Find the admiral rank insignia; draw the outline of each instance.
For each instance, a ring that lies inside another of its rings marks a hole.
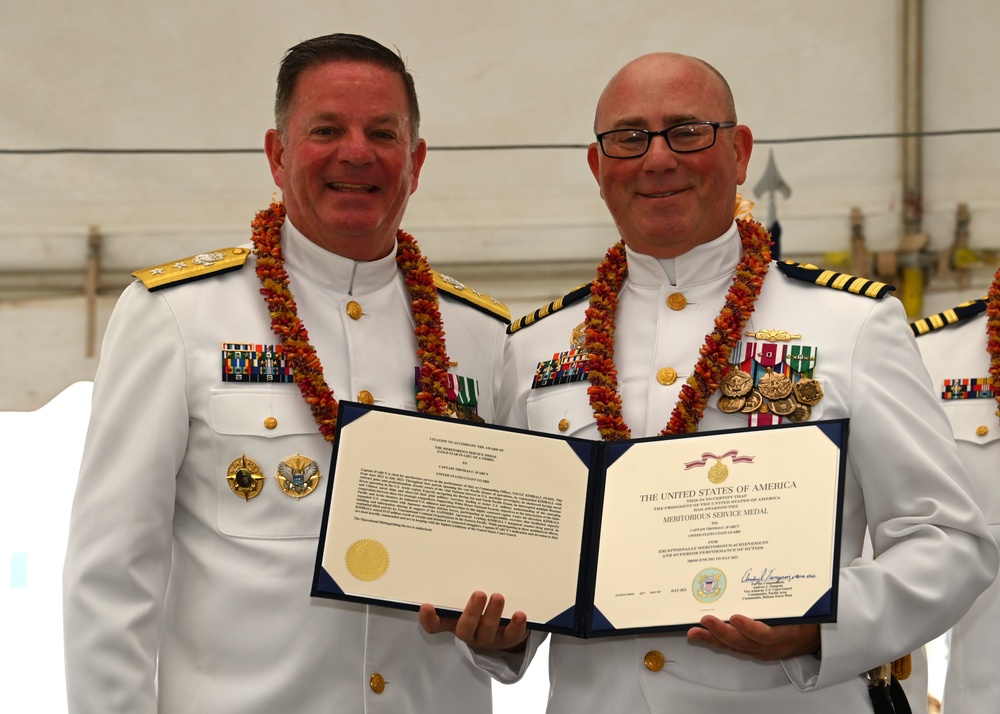
[[[501,302],[458,281],[451,277],[432,270],[434,284],[438,291],[455,298],[505,323],[510,323],[510,313],[508,308]]]
[[[919,337],[977,316],[986,311],[988,301],[985,298],[962,303],[955,307],[910,323],[914,336]],[[943,378],[940,390],[941,400],[966,399],[991,399],[996,397],[999,389],[990,376],[972,377],[959,377]]]
[[[154,267],[136,271],[131,276],[140,279],[150,292],[199,279],[232,271],[242,268],[251,253],[249,248],[237,247],[217,250],[212,252],[199,254],[191,257]]]

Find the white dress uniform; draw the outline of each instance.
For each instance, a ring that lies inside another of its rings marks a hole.
[[[986,300],[977,300],[913,323],[917,343],[937,394],[947,416],[963,462],[973,482],[977,502],[984,513],[994,538],[1000,543],[1000,420],[997,416],[998,406],[993,396],[1000,385],[989,385],[990,357],[986,349],[987,335]],[[947,672],[943,700],[943,711],[949,714],[967,714],[997,707],[1000,702],[1000,680],[996,661],[1000,653],[1000,581],[996,581],[977,600],[971,609],[951,631]]]
[[[66,665],[70,713],[133,714],[192,712],[278,714],[358,713],[461,714],[491,711],[491,683],[453,639],[425,635],[414,612],[312,598],[310,594],[332,451],[294,382],[225,381],[224,343],[277,344],[251,256],[244,268],[150,293],[139,281],[125,291],[109,324],[95,386],[92,416],[74,505],[64,575]],[[281,240],[291,292],[336,398],[356,400],[367,390],[376,404],[414,410],[417,358],[409,296],[393,255],[374,262],[355,262],[320,249],[285,221]],[[478,391],[478,415],[493,422],[506,324],[500,303],[490,315],[490,300],[458,283],[461,300],[441,290],[440,307],[453,374]],[[298,456],[317,463],[321,480],[315,492],[300,498],[287,496],[276,479],[278,465]],[[259,494],[248,499],[235,494],[226,477],[234,461],[245,457],[258,464],[265,480]]]
[[[821,653],[770,663],[688,642],[685,633],[586,639],[555,635],[551,639],[549,714],[713,711],[830,714],[872,711],[866,680],[858,674],[917,649],[953,625],[997,574],[998,550],[972,497],[944,416],[932,394],[900,302],[848,294],[787,277],[772,264],[746,331],[785,330],[800,337],[789,343],[814,347],[814,376],[826,394],[812,409],[811,419],[851,418],[844,502],[837,623],[821,625]],[[656,435],[668,422],[679,393],[722,306],[740,256],[741,245],[735,225],[728,233],[669,262],[627,251],[629,274],[619,294],[615,351],[625,419],[635,438]],[[513,323],[507,345],[499,415],[510,426],[586,438],[600,438],[587,395],[587,379],[530,389],[539,363],[569,349],[573,330],[585,320],[586,298],[559,309],[558,302]],[[702,432],[748,426],[748,414],[720,412],[717,394],[711,398],[699,428]],[[518,678],[525,665],[478,652],[477,663],[503,682]],[[867,527],[879,558],[861,557]],[[677,371],[677,380],[661,379],[666,367]],[[540,638],[533,632],[529,654]],[[743,336],[749,344],[766,341]]]

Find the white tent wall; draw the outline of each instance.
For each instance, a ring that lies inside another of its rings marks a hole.
[[[587,280],[593,265],[616,235],[580,148],[483,148],[522,145],[583,146],[591,141],[594,104],[606,81],[624,62],[647,51],[672,50],[701,56],[729,77],[742,121],[751,127],[758,141],[744,190],[760,219],[767,218],[767,198],[752,196],[771,150],[793,194],[777,201],[784,255],[841,258],[849,249],[851,208],[861,209],[868,248],[894,251],[903,233],[902,139],[884,138],[781,142],[793,138],[894,134],[903,128],[903,19],[911,8],[922,8],[923,130],[932,132],[999,127],[1000,101],[990,69],[1000,65],[1000,5],[992,0],[849,0],[833,4],[777,0],[700,3],[587,0],[402,3],[234,0],[156,2],[111,0],[2,0],[0,62],[0,337],[19,354],[18,376],[0,389],[0,410],[29,410],[42,405],[74,381],[92,378],[104,324],[131,270],[247,241],[249,219],[275,192],[261,148],[263,134],[272,124],[274,78],[281,53],[304,38],[335,31],[362,33],[401,50],[417,80],[424,136],[431,150],[403,223],[438,268],[505,301],[517,315]],[[958,203],[970,206],[972,247],[996,248],[1000,205],[993,178],[1000,161],[1000,133],[924,137],[922,145],[923,228],[938,251],[951,245]],[[245,150],[240,153],[30,153],[63,148],[94,150]],[[102,239],[89,299],[84,294],[91,227]],[[982,265],[961,298],[979,296],[996,265]],[[953,294],[928,293],[925,312],[949,307]]]

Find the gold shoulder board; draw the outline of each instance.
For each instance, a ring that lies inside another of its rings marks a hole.
[[[235,247],[205,253],[151,268],[135,271],[132,276],[141,280],[150,292],[210,276],[221,274],[242,268],[251,252],[249,248]]]
[[[586,283],[579,286],[560,298],[519,318],[510,324],[507,330],[509,335],[538,321],[547,316],[581,300],[589,297],[591,283]]]
[[[986,298],[964,302],[957,306],[934,315],[922,318],[909,324],[915,336],[920,336],[978,315],[986,310]]]
[[[894,291],[895,287],[885,283],[820,268],[814,265],[789,261],[780,261],[776,265],[782,273],[788,277],[847,292],[866,296],[875,299],[880,299],[886,296],[890,291]]]
[[[433,271],[434,285],[439,291],[455,297],[464,302],[506,323],[510,322],[510,311],[503,303],[460,282],[446,275]]]

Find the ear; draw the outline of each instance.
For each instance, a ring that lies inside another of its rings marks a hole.
[[[595,179],[601,189],[601,195],[603,199],[603,188],[601,187],[600,170],[601,151],[597,143],[595,142],[589,145],[588,149],[587,158],[588,164]]]
[[[411,155],[412,174],[410,192],[411,196],[416,190],[418,185],[419,175],[427,154],[427,146],[425,140],[421,138],[417,140],[417,145]]]
[[[277,187],[283,189],[284,172],[283,161],[283,145],[280,134],[276,129],[269,129],[266,133],[264,139],[264,147],[268,160],[274,182]]]
[[[748,126],[738,125],[733,129],[733,145],[736,159],[737,173],[737,184],[741,185],[745,182],[746,178],[747,169],[752,151],[753,143],[752,133]]]

